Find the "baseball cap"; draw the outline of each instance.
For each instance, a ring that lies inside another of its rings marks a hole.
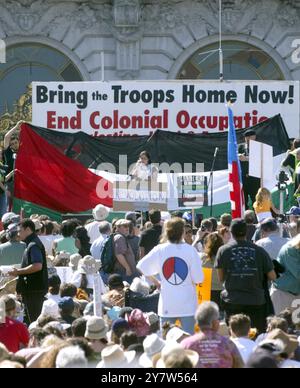
[[[288,213],[287,214],[287,215],[300,216],[300,208],[295,206],[293,207],[292,207]]]
[[[277,221],[273,218],[267,218],[261,222],[261,227],[263,231],[268,230],[273,231],[275,231],[279,228],[278,227]]]
[[[19,232],[20,229],[18,224],[14,223],[10,224],[7,228],[7,232],[10,233],[15,233]]]
[[[62,310],[70,309],[75,308],[74,300],[70,297],[65,297],[61,299],[61,300],[58,304],[59,308]]]
[[[4,214],[1,220],[4,225],[10,224],[12,223],[19,224],[20,222],[20,216],[12,212],[11,212]]]

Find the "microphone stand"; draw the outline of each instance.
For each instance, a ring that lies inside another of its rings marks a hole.
[[[214,193],[214,170],[217,157],[219,150],[217,147],[214,154],[214,156],[210,173],[210,177],[208,185],[208,188],[211,187],[211,193],[210,210],[210,217],[213,217],[213,211]]]

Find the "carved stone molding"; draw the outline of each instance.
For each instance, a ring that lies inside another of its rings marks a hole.
[[[81,32],[97,29],[102,25],[108,24],[104,28],[107,32],[109,29],[108,25],[112,24],[112,16],[111,11],[113,7],[109,4],[100,4],[101,8],[101,12],[94,8],[92,2],[64,1],[60,2],[55,0],[48,1],[40,0],[8,0],[0,4],[0,30],[3,36],[20,35],[49,35],[53,31],[60,29],[65,29],[68,27],[78,28]]]
[[[113,11],[114,23],[112,32],[116,40],[116,63],[117,73],[119,77],[124,79],[126,78],[133,79],[137,77],[140,71],[141,55],[141,39],[143,35],[142,20],[141,21],[142,10],[140,0],[114,0],[113,5]]]

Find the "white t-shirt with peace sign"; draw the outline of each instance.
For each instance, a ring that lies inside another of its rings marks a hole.
[[[195,248],[185,243],[177,244],[166,243],[156,247],[138,263],[137,268],[146,276],[152,276],[159,275],[161,282],[161,293],[158,312],[160,317],[169,318],[186,317],[195,315],[198,303],[197,301],[196,284],[202,283],[204,278],[202,268],[202,262],[198,253]]]

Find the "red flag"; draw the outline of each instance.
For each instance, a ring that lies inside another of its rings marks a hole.
[[[112,207],[113,203],[112,196],[113,191],[111,183],[94,174],[78,162],[67,157],[35,132],[28,123],[21,126],[20,144],[20,148],[16,162],[15,187],[14,197],[63,213],[74,213],[86,211],[92,209],[98,204],[102,204],[108,207]]]
[[[241,218],[244,216],[245,206],[245,202],[244,195],[242,178],[241,167],[238,155],[238,147],[236,135],[236,131],[234,123],[234,118],[232,109],[229,106],[228,110],[229,118],[228,147],[228,157],[229,179],[229,187],[231,204],[232,214],[233,219]]]

